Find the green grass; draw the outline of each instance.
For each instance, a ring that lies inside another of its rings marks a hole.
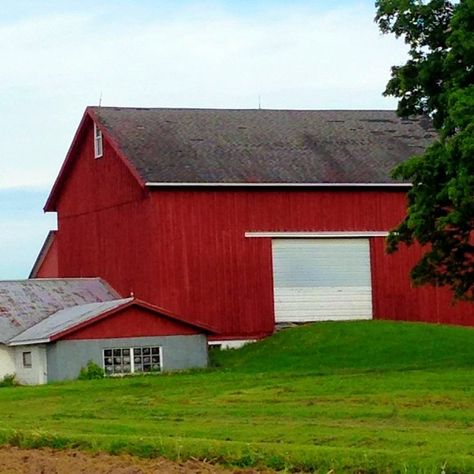
[[[474,472],[474,330],[467,328],[371,321],[352,323],[322,323],[283,331],[264,341],[236,350],[213,353],[214,370],[180,374],[73,382],[37,387],[0,388],[0,441],[26,447],[74,447],[112,452],[127,452],[147,457],[164,455],[172,459],[195,457],[238,466],[267,466],[279,469],[327,472],[332,469],[338,472]]]
[[[224,367],[251,372],[287,372],[328,374],[366,371],[474,367],[474,330],[471,328],[410,323],[397,323],[382,321],[370,321],[366,322],[322,323],[307,325],[290,330],[284,330],[257,344],[251,344],[238,351],[222,351],[216,355],[215,362]]]

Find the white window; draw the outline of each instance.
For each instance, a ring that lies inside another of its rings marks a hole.
[[[22,353],[23,363],[23,367],[26,368],[31,368],[32,366],[32,353],[30,352],[24,352]]]
[[[157,346],[153,347],[114,348],[103,349],[103,364],[106,375],[140,373],[155,373],[161,371],[162,363],[161,347]]]
[[[100,129],[98,128],[96,124],[94,124],[94,156],[97,160],[97,158],[101,158],[103,155],[103,142],[102,133]]]

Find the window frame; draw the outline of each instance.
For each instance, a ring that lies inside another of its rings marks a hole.
[[[32,361],[33,363],[32,352],[30,351],[24,351],[23,350],[22,355],[23,368],[28,368],[26,369],[32,368]],[[29,362],[28,363],[27,358],[29,358]]]
[[[103,137],[102,132],[95,122],[94,125],[94,159],[98,159],[103,157]]]
[[[163,372],[163,350],[162,346],[154,345],[145,345],[141,346],[135,345],[137,346],[108,347],[102,349],[102,366],[107,377],[143,374],[159,374]],[[158,350],[158,358],[159,370],[151,370],[147,371],[143,370],[143,360],[141,361],[142,370],[136,370],[136,365],[135,358],[138,357],[148,356],[148,354],[143,354],[144,349],[149,349],[150,351],[149,355],[151,359],[149,365],[152,366],[153,362],[151,358],[153,357],[153,350]],[[117,357],[124,358],[122,357],[130,357],[130,371],[115,372],[114,369],[115,365],[121,365],[123,368],[123,359],[121,364],[115,364],[113,359]],[[106,358],[112,358],[112,364],[106,364]],[[112,372],[107,372],[107,367],[112,367]],[[135,354],[135,350],[141,351],[141,354]],[[111,351],[111,355],[106,355],[106,351]],[[113,353],[116,351],[120,351],[120,355]],[[123,355],[124,351],[129,351],[127,355]]]

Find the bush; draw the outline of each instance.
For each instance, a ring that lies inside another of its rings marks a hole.
[[[81,380],[87,380],[100,379],[104,378],[105,374],[104,370],[98,365],[94,361],[89,361],[86,367],[82,367],[79,374],[78,379]]]
[[[17,382],[16,375],[14,374],[6,374],[0,381],[0,387],[10,387],[19,385],[18,380]]]

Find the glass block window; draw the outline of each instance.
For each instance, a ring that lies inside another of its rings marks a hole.
[[[134,366],[135,372],[159,372],[161,368],[160,347],[139,347],[133,348],[134,354]]]
[[[149,373],[161,371],[161,348],[158,346],[156,347],[113,348],[109,349],[104,349],[103,354],[103,362],[106,375],[137,373]]]

